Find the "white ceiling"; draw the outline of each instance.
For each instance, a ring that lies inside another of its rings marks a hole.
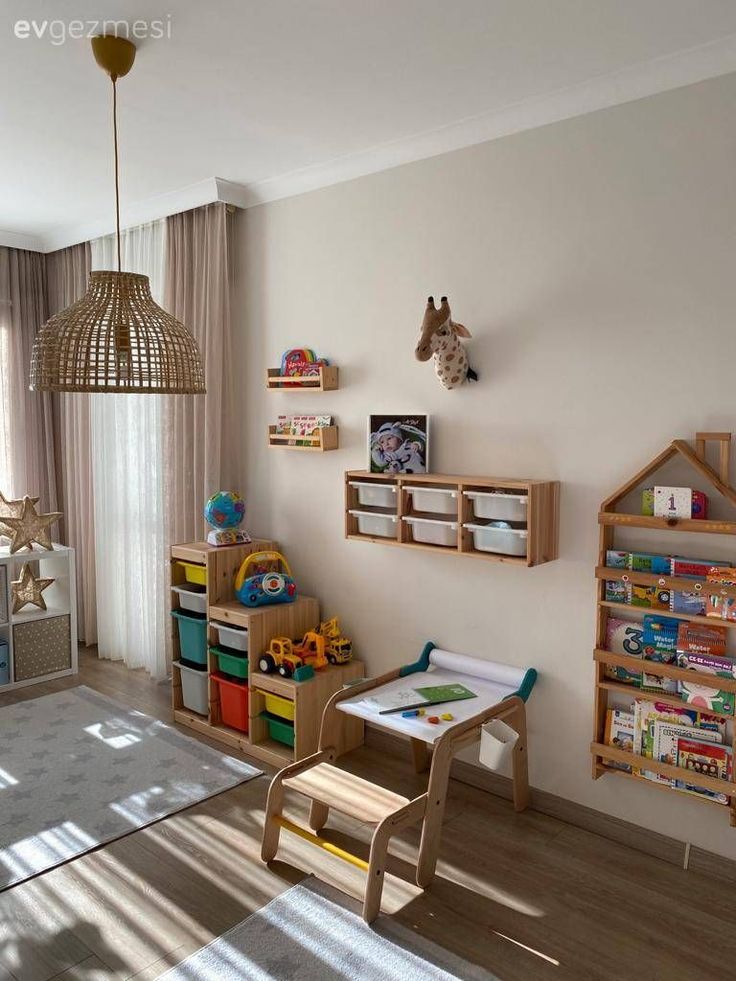
[[[240,204],[278,198],[530,127],[736,70],[736,4],[731,0],[208,0],[75,1],[74,5],[36,0],[3,0],[0,31],[0,242],[47,250],[110,231],[112,218],[110,84],[94,63],[88,39],[52,44],[50,37],[17,39],[15,21],[70,19],[163,20],[172,37],[140,42],[133,73],[119,83],[124,224],[213,200],[214,175],[247,188],[229,188],[229,197]]]

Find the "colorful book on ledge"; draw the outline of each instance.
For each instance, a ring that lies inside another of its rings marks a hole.
[[[366,697],[365,702],[381,714],[386,714],[477,697],[476,693],[471,691],[461,684],[453,683],[452,684],[415,688],[409,688]]]

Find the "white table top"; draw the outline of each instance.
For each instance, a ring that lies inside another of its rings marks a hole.
[[[339,710],[362,719],[394,733],[400,733],[432,744],[452,726],[496,705],[517,690],[513,687],[450,670],[430,668],[427,672],[417,672],[338,703]],[[477,697],[425,707],[426,716],[403,719],[400,711],[382,715],[379,708],[365,702],[366,698],[413,688],[459,683],[475,693]],[[453,720],[434,724],[426,722],[429,715],[440,716],[447,711],[453,715]]]

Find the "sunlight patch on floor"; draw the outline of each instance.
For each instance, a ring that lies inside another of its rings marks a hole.
[[[517,946],[555,966],[560,967],[560,961],[533,948],[513,938],[494,930],[493,933],[497,936]]]
[[[103,721],[103,723],[98,723],[85,727],[84,731],[98,739],[113,749],[124,749],[141,741],[141,737],[129,731],[114,734],[114,735],[109,734],[110,724]]]
[[[18,785],[18,780],[14,778],[11,774],[0,767],[0,790],[12,786]]]

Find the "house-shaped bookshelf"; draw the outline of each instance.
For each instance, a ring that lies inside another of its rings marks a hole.
[[[729,482],[731,433],[702,432],[696,434],[694,448],[687,440],[676,439],[648,464],[603,501],[599,513],[599,552],[596,570],[597,589],[595,669],[594,730],[591,746],[594,780],[606,774],[635,780],[676,793],[669,784],[640,776],[636,770],[666,777],[670,781],[684,781],[699,791],[693,798],[714,804],[719,801],[702,791],[728,795],[731,826],[736,826],[736,791],[733,768],[730,781],[634,753],[606,742],[606,720],[608,707],[626,708],[626,699],[663,703],[682,708],[698,708],[678,694],[643,688],[611,676],[616,668],[621,676],[641,675],[643,665],[652,664],[651,673],[672,681],[686,681],[733,694],[736,702],[736,677],[719,677],[669,663],[649,662],[641,657],[607,650],[608,620],[616,616],[629,621],[652,612],[675,620],[729,628],[727,633],[736,643],[736,621],[637,605],[608,598],[606,584],[618,582],[630,587],[653,587],[671,596],[675,591],[736,598],[736,587],[709,582],[706,577],[699,579],[610,567],[607,562],[608,551],[616,549],[615,534],[617,529],[636,528],[677,534],[666,554],[687,558],[687,533],[736,537],[736,492]],[[684,517],[667,517],[623,512],[618,509],[637,488],[656,483],[652,478],[666,464],[677,459],[686,461],[697,477],[698,488],[710,494],[715,490],[733,511],[732,520]],[[710,712],[725,729],[724,743],[736,758],[736,737],[733,714]],[[717,443],[718,471],[705,460],[708,443]]]

